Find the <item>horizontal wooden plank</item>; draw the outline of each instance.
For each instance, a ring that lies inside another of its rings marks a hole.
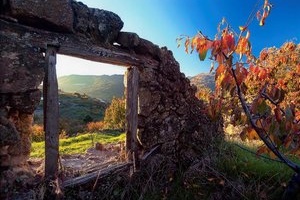
[[[30,27],[7,21],[0,19],[0,35],[1,39],[0,42],[5,42],[5,39],[9,39],[14,40],[19,43],[26,45],[30,47],[35,47],[45,52],[47,45],[55,45],[60,47],[57,53],[76,57],[93,61],[117,65],[128,67],[130,66],[147,67],[151,67],[155,68],[158,67],[159,63],[157,60],[145,56],[132,53],[128,50],[123,49],[117,45],[112,45],[105,47],[96,41],[82,37],[78,35],[72,34],[66,34],[51,32]]]
[[[97,180],[102,179],[113,174],[114,174],[127,170],[129,170],[132,165],[132,163],[119,163],[121,164],[116,164],[103,169],[103,168],[98,170],[91,173],[86,174],[82,176],[71,179],[64,182],[63,182],[62,186],[63,188],[70,187],[74,187],[83,185],[88,183],[93,182]]]

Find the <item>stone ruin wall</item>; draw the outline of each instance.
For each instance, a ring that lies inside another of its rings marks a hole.
[[[0,168],[16,167],[25,164],[30,152],[30,137],[33,118],[33,113],[39,102],[41,94],[38,88],[44,77],[45,58],[41,49],[29,44],[22,42],[22,38],[29,37],[21,34],[8,37],[2,28],[6,21],[13,23],[29,26],[48,31],[80,36],[102,47],[110,49],[115,41],[123,50],[146,59],[150,58],[155,60],[160,64],[156,67],[144,66],[137,66],[140,74],[139,85],[138,137],[144,149],[148,149],[157,144],[162,144],[161,153],[187,162],[200,155],[193,148],[198,145],[204,145],[218,134],[218,122],[211,122],[203,112],[204,106],[195,96],[196,89],[180,71],[179,64],[174,58],[171,51],[164,47],[160,48],[148,41],[140,38],[136,34],[120,32],[123,26],[121,19],[114,13],[98,9],[90,8],[79,2],[68,0],[54,0],[45,2],[40,0],[28,0],[24,1],[14,0],[0,0],[0,46],[1,50],[0,61]]]
[[[1,51],[0,56],[0,138],[0,166],[5,167],[18,165],[26,162],[30,153],[30,143],[31,125],[33,121],[33,113],[41,98],[41,92],[37,89],[44,77],[44,59],[42,54],[37,52],[34,48],[29,48],[25,47],[21,44],[16,43],[12,38],[1,37],[0,44]]]
[[[196,87],[190,85],[190,82],[180,70],[178,62],[174,58],[171,51],[161,47],[159,58],[162,59],[158,68],[145,68],[140,71],[139,94],[139,109],[138,136],[144,147],[149,148],[155,144],[162,144],[161,153],[172,157],[176,160],[181,160],[187,164],[194,159],[202,155],[195,149],[207,146],[209,142],[219,134],[219,121],[213,122],[203,113],[204,109],[204,104],[195,97]]]

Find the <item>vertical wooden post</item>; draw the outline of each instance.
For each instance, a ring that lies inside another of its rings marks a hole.
[[[139,167],[138,155],[137,136],[138,104],[138,89],[139,75],[138,70],[136,67],[132,67],[127,69],[127,80],[126,101],[126,119],[127,123],[126,132],[126,152],[128,156],[128,159],[133,161],[134,166],[134,170],[138,169]]]
[[[59,144],[59,113],[58,90],[58,86],[56,72],[56,57],[57,47],[53,46],[47,46],[46,54],[45,57],[46,61],[45,76],[43,83],[43,91],[44,119],[45,141],[45,178],[49,180],[56,178],[58,171]]]

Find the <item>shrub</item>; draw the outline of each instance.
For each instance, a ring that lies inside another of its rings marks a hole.
[[[121,130],[125,130],[125,99],[123,98],[113,98],[111,103],[105,112],[104,122],[106,126],[106,128],[110,129]]]
[[[42,125],[34,124],[32,127],[32,133],[31,138],[33,142],[39,142],[44,141],[44,127]]]
[[[96,122],[91,122],[87,124],[87,130],[90,132],[95,132],[102,131],[105,127],[105,123],[103,121],[100,121]]]

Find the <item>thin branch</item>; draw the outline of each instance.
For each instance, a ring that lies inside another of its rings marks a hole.
[[[297,173],[299,173],[300,171],[300,167],[296,164],[288,159],[278,151],[278,150],[274,145],[274,144],[269,141],[265,136],[264,133],[263,135],[264,130],[258,127],[255,122],[256,122],[252,117],[251,113],[244,98],[239,85],[237,79],[234,69],[231,67],[232,72],[235,82],[237,90],[237,93],[243,109],[250,123],[253,128],[257,133],[260,138],[266,145],[280,160],[286,164]]]
[[[273,105],[278,106],[279,103],[274,101],[267,93],[266,90],[267,84],[263,89],[261,93],[261,96],[265,98],[265,99],[270,101]],[[280,110],[284,115],[285,113],[285,112],[281,107]]]
[[[257,9],[259,6],[260,0],[257,0],[257,1],[249,16],[248,17],[248,18],[245,25],[246,27],[250,27],[249,26],[252,22],[255,17],[256,13],[258,9]]]
[[[266,139],[270,140],[269,141],[274,147],[275,148],[278,150],[276,145],[272,140],[270,137],[270,134],[266,131],[262,122],[261,123],[261,118],[258,119],[258,120],[260,124],[261,127],[264,127],[260,129],[262,129],[262,132],[263,130],[265,137],[266,135]]]

